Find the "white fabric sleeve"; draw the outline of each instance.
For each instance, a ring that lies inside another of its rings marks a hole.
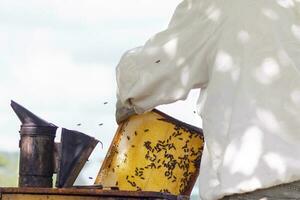
[[[126,52],[122,57],[116,69],[118,89],[117,94],[118,98],[125,106],[129,107],[133,106],[137,113],[142,113],[152,109],[159,105],[171,103],[186,98],[191,89],[204,87],[208,81],[207,63],[206,59],[209,48],[209,40],[213,31],[209,25],[210,23],[203,14],[201,1],[197,0],[185,0],[177,7],[175,12],[167,29],[155,35],[145,43],[145,45]]]

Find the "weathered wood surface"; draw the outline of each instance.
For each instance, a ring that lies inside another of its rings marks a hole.
[[[37,188],[0,188],[1,200],[122,200],[141,200],[139,199],[148,200],[186,200],[190,199],[186,196],[176,196],[164,193],[154,192],[145,192],[139,191],[135,192],[131,191],[118,191],[110,190],[88,189],[79,189],[77,188],[61,189]]]

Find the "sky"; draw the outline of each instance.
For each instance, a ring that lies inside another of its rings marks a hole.
[[[152,35],[166,28],[174,10],[180,0],[111,0],[107,1],[91,0],[67,0],[63,1],[55,0],[0,0],[0,151],[18,151],[19,129],[20,123],[10,107],[10,100],[14,100],[27,108],[39,116],[60,127],[81,131],[102,141],[104,147],[97,146],[92,157],[93,163],[104,157],[117,128],[114,117],[116,97],[115,68],[124,52],[137,46],[143,45]],[[197,126],[201,126],[201,120],[194,112],[199,91],[192,91],[187,100],[164,106],[159,107],[159,109],[176,118]],[[94,163],[89,165],[94,174],[98,172],[99,164]],[[104,123],[100,127],[98,123]],[[81,122],[81,126],[76,125]]]

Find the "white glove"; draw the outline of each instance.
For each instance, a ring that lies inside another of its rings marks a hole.
[[[133,108],[128,108],[123,105],[122,104],[119,100],[118,100],[116,104],[116,111],[115,116],[117,124],[121,124],[122,122],[126,120],[130,117],[136,114],[136,113]]]

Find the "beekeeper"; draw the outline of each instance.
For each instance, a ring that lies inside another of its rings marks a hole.
[[[300,199],[300,13],[300,0],[184,0],[177,8],[167,29],[155,35],[142,46],[129,51],[123,55],[117,67],[118,101],[116,116],[118,123],[134,113],[143,113],[151,110],[158,105],[171,103],[186,98],[191,89],[201,88],[198,104],[199,113],[203,120],[203,128],[206,142],[200,170],[200,193],[203,200],[231,199],[264,199],[271,200]]]

